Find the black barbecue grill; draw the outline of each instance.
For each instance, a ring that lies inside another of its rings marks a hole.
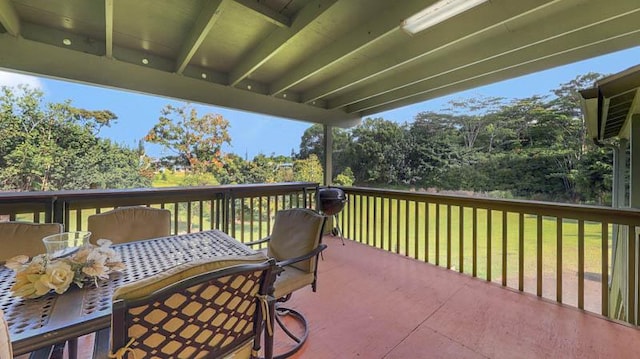
[[[344,239],[340,229],[337,224],[337,220],[335,216],[342,211],[347,201],[347,197],[344,191],[339,188],[326,187],[318,189],[318,199],[319,209],[324,215],[333,217],[333,222],[335,225],[331,232],[336,236],[340,236],[340,237],[344,246]]]

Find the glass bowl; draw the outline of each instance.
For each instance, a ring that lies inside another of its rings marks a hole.
[[[52,259],[66,256],[72,254],[80,248],[88,244],[91,232],[85,231],[75,231],[73,232],[65,232],[44,237],[42,240],[46,248],[47,255]]]

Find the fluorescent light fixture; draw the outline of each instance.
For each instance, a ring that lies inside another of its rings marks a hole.
[[[483,3],[489,0],[441,0],[419,12],[402,22],[401,27],[410,34],[415,34],[466,11]]]

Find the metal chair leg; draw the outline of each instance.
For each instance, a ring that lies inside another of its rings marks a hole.
[[[307,339],[309,333],[308,324],[306,318],[299,312],[289,308],[278,306],[276,306],[276,314],[275,316],[276,322],[279,326],[287,335],[291,339],[296,342],[295,346],[285,353],[274,355],[273,359],[283,359],[291,356],[299,351]],[[303,335],[297,336],[288,328],[286,326],[281,318],[283,316],[290,316],[299,323],[303,328]]]

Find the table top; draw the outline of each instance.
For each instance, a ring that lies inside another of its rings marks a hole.
[[[109,327],[110,323],[112,294],[118,286],[156,274],[177,265],[196,260],[229,255],[250,255],[258,253],[219,230],[207,231],[133,242],[112,246],[121,256],[126,268],[123,272],[112,274],[109,280],[100,282],[98,286],[87,286],[82,289],[72,286],[66,293],[59,295],[51,293],[37,299],[24,299],[13,296],[10,289],[14,282],[15,273],[4,266],[0,266],[0,307],[4,312],[8,323],[14,351],[16,355],[32,351],[39,348]]]

